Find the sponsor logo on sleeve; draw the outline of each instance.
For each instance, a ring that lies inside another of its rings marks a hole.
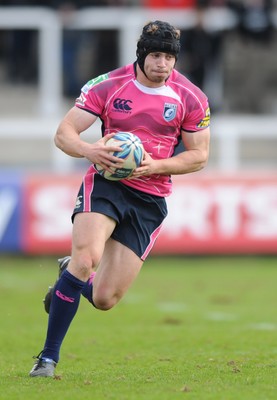
[[[83,86],[82,91],[82,93],[83,91],[86,95],[90,89],[94,86],[102,82],[107,79],[108,79],[108,74],[103,74],[89,81]]]
[[[81,105],[79,106],[83,107],[85,106],[86,98],[86,97],[84,93],[81,93],[79,97],[76,100],[76,105]]]
[[[205,116],[197,125],[198,128],[205,128],[209,126],[210,124],[210,108],[207,108],[206,113],[205,111]]]
[[[81,90],[81,94],[76,100],[76,104],[82,106],[82,108],[85,104],[86,100],[86,96],[92,87],[102,82],[107,79],[108,79],[108,74],[103,74],[89,81],[83,86]]]

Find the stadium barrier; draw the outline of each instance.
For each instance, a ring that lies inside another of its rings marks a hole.
[[[277,174],[209,174],[201,172],[195,174],[174,177],[174,192],[167,200],[169,212],[161,233],[151,254],[193,254],[277,254]],[[29,255],[53,254],[66,254],[70,252],[72,227],[70,218],[81,179],[80,175],[34,175],[0,174],[0,252],[17,252]]]
[[[258,169],[269,170],[276,169],[277,158],[274,149],[277,145],[277,115],[229,115],[219,114],[212,117],[211,125],[212,129],[212,137],[211,154],[208,168],[210,168],[226,172],[234,172],[246,169]],[[8,118],[4,118],[0,119],[0,140],[14,140],[15,144],[21,141],[34,141],[49,142],[50,153],[46,156],[49,158],[46,168],[55,173],[70,173],[76,171],[76,159],[67,156],[55,147],[53,139],[56,130],[60,121],[58,118],[34,118],[27,117],[14,119]],[[267,149],[272,149],[271,155],[267,150],[263,156],[258,144],[256,146],[256,155],[246,162],[241,152],[241,141],[247,141],[249,150],[253,146],[255,140],[262,140]],[[101,123],[99,121],[82,134],[83,138],[89,142],[93,142],[101,138]],[[6,168],[17,167],[23,168],[20,160],[10,158],[10,164],[5,166]],[[25,156],[31,159],[33,155],[31,152]],[[38,148],[38,152],[40,151],[44,152],[46,150]],[[216,147],[217,151],[213,151]]]
[[[52,115],[59,114],[62,109],[62,36],[63,29],[72,30],[109,30],[114,29],[119,32],[119,64],[123,65],[134,61],[135,49],[134,45],[137,41],[142,27],[146,22],[152,19],[167,20],[182,29],[191,28],[196,22],[195,12],[189,9],[182,10],[166,9],[159,9],[119,7],[88,7],[71,13],[70,18],[65,22],[56,11],[45,7],[0,7],[0,29],[36,29],[39,34],[39,109],[41,115]],[[235,15],[226,8],[211,8],[205,15],[205,25],[208,30],[221,30],[233,28],[237,22]]]
[[[0,139],[7,140],[44,140],[48,138],[53,144],[53,136],[59,121],[65,112],[62,96],[62,29],[80,30],[97,29],[117,29],[119,33],[119,63],[123,64],[133,61],[135,49],[134,44],[138,38],[141,27],[144,22],[154,18],[165,19],[184,29],[191,27],[195,24],[195,13],[191,10],[169,10],[140,8],[108,7],[96,7],[86,8],[72,13],[71,18],[64,24],[58,13],[48,8],[42,7],[0,7],[0,29],[37,29],[39,33],[39,85],[38,112],[36,116],[14,117],[0,117]],[[211,148],[218,148],[218,154],[211,153],[210,165],[224,171],[234,171],[244,168],[240,154],[240,140],[247,139],[249,143],[253,138],[265,140],[269,145],[276,140],[277,115],[271,115],[256,116],[252,115],[215,115],[212,119],[212,138],[216,143]],[[220,8],[211,8],[205,14],[206,29],[221,30],[231,29],[237,25],[236,17],[229,9]],[[52,145],[49,165],[45,166],[56,173],[74,171],[75,165],[74,160],[64,155]],[[276,164],[272,158],[262,160],[263,168],[276,168]],[[277,10],[272,15],[272,21],[277,27]],[[15,166],[19,166],[20,160],[12,160]],[[9,167],[12,165],[2,163],[2,167]],[[93,138],[97,139],[94,133]]]

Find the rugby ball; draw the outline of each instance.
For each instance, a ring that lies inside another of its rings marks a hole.
[[[135,135],[129,132],[118,132],[111,138],[106,142],[106,146],[118,146],[122,148],[122,150],[118,152],[112,152],[113,155],[120,158],[124,160],[124,162],[120,168],[114,168],[112,173],[105,170],[98,164],[94,165],[98,173],[106,179],[116,181],[128,178],[136,168],[140,165],[144,155],[144,149],[141,140]]]

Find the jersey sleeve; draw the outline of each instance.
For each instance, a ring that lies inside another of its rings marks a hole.
[[[100,116],[104,108],[105,104],[106,97],[105,92],[105,87],[102,83],[108,79],[109,75],[107,74],[103,74],[98,77],[93,79],[88,82],[82,87],[80,96],[76,99],[75,104],[76,107],[83,109],[95,115]]]
[[[187,110],[182,126],[182,130],[186,131],[191,132],[199,131],[205,129],[210,126],[210,111],[209,104],[207,99],[206,97],[205,101],[200,102],[199,99],[192,104],[187,108]]]

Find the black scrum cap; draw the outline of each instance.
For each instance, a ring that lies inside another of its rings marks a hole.
[[[177,60],[180,49],[180,31],[169,24],[169,23],[157,20],[157,21],[150,22],[143,27],[142,33],[138,41],[137,46],[137,61],[142,71],[144,72],[144,62],[146,57],[149,53],[156,52],[161,52],[168,53],[174,55]]]

